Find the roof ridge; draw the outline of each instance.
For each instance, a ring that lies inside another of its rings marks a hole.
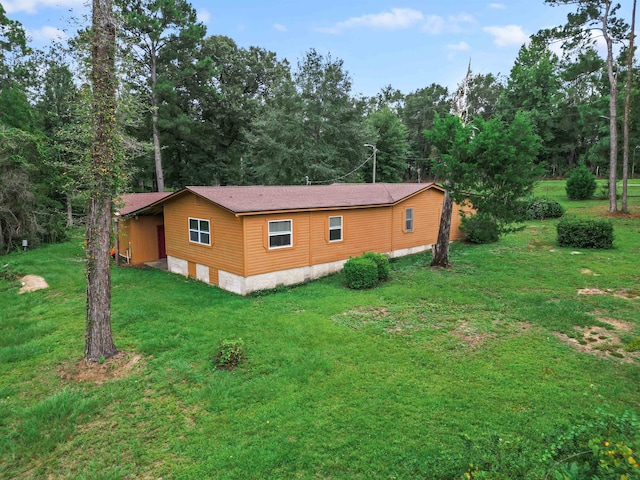
[[[154,207],[183,194],[189,192],[217,205],[235,214],[255,214],[263,212],[302,210],[356,208],[378,207],[388,205],[394,205],[433,186],[433,182],[419,183],[395,183],[379,182],[375,184],[371,183],[318,185],[274,185],[186,186],[153,203],[149,202],[147,207]]]
[[[396,201],[395,197],[394,196],[388,187],[389,184],[387,183],[382,183],[382,185],[386,192],[389,199],[390,199],[391,203],[395,203]]]

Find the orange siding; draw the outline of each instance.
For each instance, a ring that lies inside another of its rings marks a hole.
[[[244,222],[246,257],[246,266],[243,276],[248,276],[306,266],[310,264],[309,232],[309,224],[310,212],[290,213],[250,216],[244,217]],[[275,220],[292,220],[293,246],[274,249],[268,249],[268,222]],[[242,242],[238,239],[238,244],[242,247]]]
[[[450,236],[451,240],[455,240],[463,237],[464,235],[460,230],[461,218],[460,211],[465,209],[454,203],[453,207],[452,218],[450,232]]]
[[[167,202],[164,206],[166,249],[168,255],[181,259],[189,261],[189,274],[195,276],[195,263],[201,264],[209,267],[210,283],[218,284],[218,268],[239,275],[244,275],[242,244],[242,221],[231,213],[217,206],[190,193],[187,193]],[[209,220],[211,232],[211,246],[189,242],[188,218],[196,218]]]
[[[157,226],[163,224],[163,219],[162,215],[156,215],[154,216],[142,216],[120,220],[118,229],[119,245],[119,249],[122,256],[126,255],[126,251],[131,243],[131,264],[138,264],[159,260]]]
[[[389,207],[378,207],[347,210],[336,210],[311,213],[311,258],[312,264],[320,264],[337,261],[360,255],[365,252],[372,251],[379,253],[391,251],[391,231],[390,226],[393,210]],[[328,230],[329,217],[342,215],[343,241],[330,242]]]
[[[398,250],[435,243],[437,239],[441,209],[442,205],[443,193],[437,190],[432,189],[422,192],[398,204],[393,207],[393,222],[392,226],[393,240],[393,250]],[[406,208],[413,208],[414,225],[413,232],[405,232]]]
[[[218,285],[219,283],[219,278],[218,269],[214,268],[210,268],[209,273],[209,283],[211,284]]]
[[[209,266],[209,283],[219,284],[218,269],[245,277],[277,271],[344,260],[367,251],[387,252],[436,243],[443,196],[440,190],[428,189],[392,207],[384,207],[243,216],[239,217],[191,193],[186,193],[166,202],[163,206],[167,255],[188,261],[189,276],[196,276],[196,264]],[[133,263],[157,260],[158,254],[156,225],[164,223],[162,215],[123,220],[120,227],[120,249],[123,254],[130,240],[132,243]],[[293,246],[275,249],[268,248],[268,221],[292,219],[293,235]],[[211,246],[189,242],[188,218],[210,220]],[[330,216],[342,216],[342,241],[329,242],[328,224]],[[459,206],[454,206],[451,233],[451,239],[460,238]],[[407,208],[414,208],[414,232],[405,232],[405,212]]]
[[[196,263],[189,261],[188,262],[188,277],[192,278],[196,278]]]

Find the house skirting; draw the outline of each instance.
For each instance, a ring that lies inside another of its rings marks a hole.
[[[347,259],[338,261],[290,269],[244,277],[222,270],[218,270],[218,286],[222,289],[241,295],[245,295],[254,291],[270,289],[284,285],[294,285],[325,276],[341,271]],[[188,261],[168,255],[167,260],[168,270],[188,277]],[[385,252],[389,258],[396,258],[408,255],[420,253],[432,249],[432,244]],[[209,283],[209,267],[196,264],[197,279]]]

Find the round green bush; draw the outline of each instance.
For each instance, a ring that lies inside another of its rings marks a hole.
[[[534,198],[529,203],[526,210],[526,218],[529,220],[539,220],[553,218],[559,218],[563,216],[565,212],[564,208],[556,201],[552,200],[538,198]]]
[[[604,220],[573,218],[562,218],[557,226],[558,242],[559,246],[567,246],[579,248],[589,248],[606,249],[613,248],[614,235],[612,222]]]
[[[462,218],[460,229],[466,234],[466,241],[471,243],[482,244],[493,243],[498,241],[500,232],[497,222],[491,215],[484,213],[479,213],[474,215]]]
[[[581,165],[573,170],[566,183],[566,190],[568,198],[572,200],[583,200],[592,198],[595,192],[597,186],[595,177],[585,165]]]
[[[379,253],[367,252],[362,255],[362,258],[366,258],[370,259],[376,263],[378,270],[378,278],[380,282],[385,281],[389,278],[390,274],[390,265],[389,260],[386,255]]]
[[[375,287],[379,283],[378,270],[377,264],[369,258],[355,257],[356,258],[351,258],[345,263],[343,271],[345,272],[347,286],[352,289],[363,289]]]
[[[232,370],[240,365],[244,359],[244,344],[242,339],[235,339],[233,340],[223,340],[220,345],[214,361],[214,366],[219,369]]]

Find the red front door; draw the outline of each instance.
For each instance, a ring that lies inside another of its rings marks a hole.
[[[157,225],[158,252],[158,259],[167,258],[166,250],[165,239],[165,234],[164,225]]]

